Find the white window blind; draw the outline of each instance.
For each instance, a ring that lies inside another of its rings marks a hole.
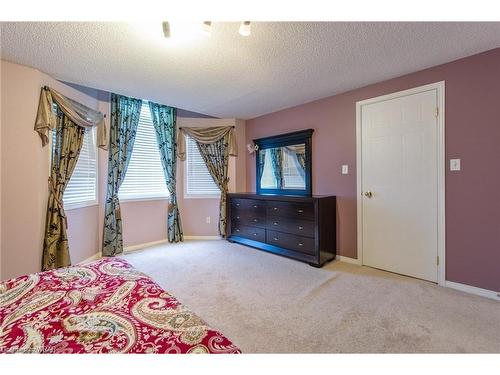
[[[154,127],[149,109],[149,105],[147,101],[143,101],[135,140],[130,160],[125,178],[119,190],[119,200],[125,200],[167,198],[169,194],[167,189]]]
[[[67,209],[92,205],[97,203],[97,160],[96,133],[95,129],[86,129],[83,143],[78,160],[72,175],[63,195],[63,201],[64,205]],[[55,130],[53,133],[53,146],[55,141]]]
[[[186,135],[186,150],[185,173],[185,194],[187,197],[192,196],[220,196],[220,190],[215,183],[208,170],[203,159],[200,154],[195,141],[190,137]]]

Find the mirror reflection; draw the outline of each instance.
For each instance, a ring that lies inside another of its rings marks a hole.
[[[261,178],[260,185],[262,189],[296,189],[301,190],[305,189],[305,166],[306,162],[305,147],[305,143],[284,146],[283,147],[260,149],[259,165]]]

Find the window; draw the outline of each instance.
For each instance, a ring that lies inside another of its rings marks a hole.
[[[290,152],[285,149],[283,153],[283,188],[288,189],[303,189],[305,185],[305,177],[304,172],[297,159],[295,152]]]
[[[149,106],[147,101],[143,101],[135,140],[130,160],[125,178],[119,190],[119,200],[163,199],[169,196],[160,157],[155,131],[150,112]]]
[[[185,173],[185,197],[187,198],[220,197],[220,190],[215,183],[209,172],[203,159],[200,154],[195,141],[190,137],[186,135],[186,150]]]
[[[96,131],[93,127],[92,129],[86,129],[83,143],[78,160],[72,175],[63,195],[63,202],[66,209],[78,208],[97,204],[97,159],[96,136]],[[55,143],[56,132],[54,130],[52,141],[52,151]]]

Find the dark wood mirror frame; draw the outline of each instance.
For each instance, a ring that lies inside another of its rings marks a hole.
[[[296,196],[312,196],[312,134],[315,129],[306,129],[306,130],[289,133],[252,140],[257,147],[255,154],[256,154],[256,194],[289,195]],[[305,143],[305,189],[277,189],[261,188],[261,175],[259,166],[260,164],[260,149],[266,149],[300,144]]]

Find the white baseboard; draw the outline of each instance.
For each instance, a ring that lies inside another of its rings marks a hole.
[[[124,246],[123,253],[125,253],[131,252],[143,249],[149,247],[166,243],[169,241],[167,239],[164,239],[160,240],[151,242],[134,245],[125,247]]]
[[[187,240],[222,240],[222,237],[218,236],[184,236],[184,239]]]
[[[79,264],[84,264],[88,263],[101,259],[102,256],[101,253],[97,253],[92,256],[78,263]]]
[[[468,285],[450,281],[446,280],[443,286],[468,293],[477,295],[498,301],[500,301],[500,292],[484,289]],[[337,255],[336,260],[357,265],[361,265],[361,261],[358,259]]]
[[[445,281],[444,286],[446,287],[473,294],[492,299],[500,302],[500,292],[496,292],[491,290],[484,289],[468,285],[450,281]]]
[[[357,265],[361,265],[361,263],[360,259],[357,259],[349,257],[338,255],[336,255],[336,260],[340,261]]]

